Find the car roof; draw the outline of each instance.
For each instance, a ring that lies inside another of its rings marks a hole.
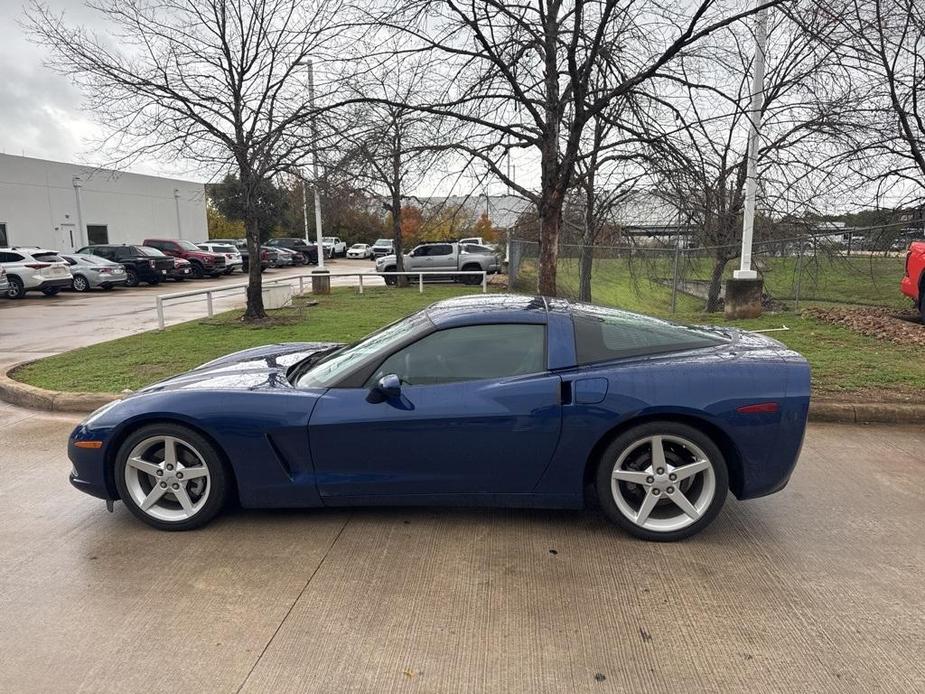
[[[452,298],[435,303],[426,309],[428,317],[436,327],[445,327],[475,323],[536,323],[545,322],[549,309],[545,297],[509,294],[494,294],[484,295],[480,294]]]

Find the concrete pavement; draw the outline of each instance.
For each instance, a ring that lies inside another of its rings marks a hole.
[[[22,361],[34,359],[152,329],[158,328],[155,299],[158,295],[178,292],[218,288],[245,283],[247,278],[240,273],[215,279],[190,280],[179,283],[168,281],[154,287],[144,285],[134,288],[117,288],[109,292],[95,290],[82,294],[68,291],[48,298],[38,292],[30,292],[24,299],[15,301],[0,297],[0,368]],[[165,313],[168,325],[207,316],[205,297],[192,297],[166,303]],[[375,272],[371,261],[338,259],[327,262],[332,274],[348,272]],[[215,295],[214,308],[216,312],[242,307],[246,304],[243,289],[233,293]],[[314,266],[270,269],[263,277],[268,280],[310,273]],[[334,286],[357,285],[357,278],[333,278]],[[363,281],[366,286],[385,285],[381,278],[375,276]]]
[[[925,432],[920,428],[811,425],[800,464],[789,487],[780,494],[746,503],[730,500],[715,524],[698,538],[676,545],[648,544],[630,539],[594,513],[508,510],[378,509],[229,513],[202,531],[162,534],[138,523],[120,504],[108,515],[102,503],[69,488],[64,443],[76,418],[0,406],[0,692],[860,692],[925,691],[925,580]]]

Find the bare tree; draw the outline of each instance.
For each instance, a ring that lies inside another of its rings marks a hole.
[[[648,82],[662,77],[669,64],[712,33],[781,0],[774,0],[743,10],[739,4],[717,0],[701,0],[685,5],[648,0],[546,0],[536,3],[510,3],[503,0],[478,0],[464,5],[452,0],[408,0],[398,11],[376,18],[404,38],[407,49],[425,51],[446,80],[440,99],[420,108],[473,125],[478,134],[458,146],[514,191],[536,205],[541,227],[538,289],[542,293],[555,296],[559,233],[564,201],[575,172],[581,142],[595,115],[606,109],[614,100],[645,89]],[[502,161],[513,150],[534,157],[540,180],[537,188],[508,176]],[[603,61],[620,65],[609,83],[593,80]]]
[[[94,0],[87,4],[104,17],[111,32],[103,38],[86,27],[68,25],[62,15],[35,0],[26,13],[31,36],[49,48],[51,66],[74,80],[84,93],[87,108],[111,134],[106,147],[121,153],[119,164],[147,155],[194,163],[212,174],[233,169],[240,182],[249,257],[259,257],[259,239],[255,200],[261,184],[282,173],[302,167],[311,150],[304,133],[316,111],[308,101],[304,83],[304,63],[310,58],[338,57],[336,40],[341,29],[343,4],[338,0]],[[265,318],[259,263],[250,263],[245,319]]]
[[[865,172],[880,182],[903,182],[905,189],[921,194],[925,188],[925,58],[925,4],[920,0],[819,0],[820,11],[839,24],[840,31],[826,38],[830,44],[842,47],[839,54],[865,95],[857,115],[865,119],[862,124],[865,137],[860,144],[865,154]]]
[[[662,137],[653,138],[652,166],[661,179],[660,192],[667,198],[675,200],[679,210],[695,224],[698,245],[709,251],[712,261],[706,309],[717,311],[722,280],[727,263],[738,255],[744,196],[749,105],[751,98],[750,78],[754,42],[729,30],[711,36],[708,57],[696,56],[679,60],[676,68],[684,75],[684,84],[653,97],[663,108],[651,113],[650,132],[662,132]],[[818,38],[833,35],[835,24],[808,2],[792,8],[793,12],[775,12],[769,32],[769,58],[765,81],[762,134],[759,146],[759,174],[763,214],[780,216],[798,209],[813,209],[814,203],[837,190],[846,191],[852,182],[849,163],[856,152],[856,113],[861,99],[852,86],[850,73],[841,65],[835,49]]]

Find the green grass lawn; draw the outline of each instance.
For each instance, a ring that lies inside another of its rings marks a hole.
[[[796,298],[798,276],[802,276],[799,295],[801,303],[819,302],[873,305],[905,308],[911,303],[899,290],[899,283],[904,271],[904,257],[858,256],[808,256],[800,260],[795,257],[761,258],[759,263],[767,292],[776,299],[788,302]],[[601,258],[595,260],[592,275],[592,295],[595,302],[624,306],[632,310],[669,310],[671,290],[656,279],[669,280],[673,275],[673,258],[671,253],[647,252],[630,260],[626,258]],[[701,257],[686,257],[682,255],[679,265],[681,278],[691,280],[709,280],[712,267],[711,260]],[[559,265],[558,283],[561,291],[568,295],[578,295],[578,261],[573,258],[561,258]],[[678,293],[678,312],[702,309],[704,300]],[[521,270],[522,286],[531,286],[535,281],[535,265],[528,259]],[[736,261],[727,264],[724,276],[727,280],[738,266]]]
[[[227,353],[268,343],[292,341],[351,341],[437,300],[479,290],[455,285],[431,285],[420,295],[416,289],[369,289],[361,296],[351,289],[335,289],[331,295],[318,297],[318,306],[297,306],[277,311],[268,325],[252,326],[239,321],[240,311],[227,312],[209,320],[194,321],[68,352],[27,365],[16,373],[17,379],[47,389],[71,391],[117,392],[126,388],[135,389],[180,372]],[[764,315],[760,319],[730,323],[748,329],[790,327],[788,332],[775,332],[770,335],[803,354],[812,363],[814,392],[822,397],[878,400],[917,399],[925,389],[925,362],[917,350],[879,341],[790,312]],[[670,315],[670,292],[666,287],[646,281],[638,284],[617,275],[594,282],[597,302],[671,318],[684,322],[728,324],[719,313],[710,315],[699,312],[700,302],[688,296],[679,302],[678,313]]]

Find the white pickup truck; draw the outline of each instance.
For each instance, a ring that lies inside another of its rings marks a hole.
[[[448,242],[425,243],[416,247],[409,253],[403,255],[403,270],[408,271],[447,271],[451,270],[474,271],[484,271],[490,274],[498,273],[500,266],[499,257],[488,247],[476,245],[464,245]],[[377,272],[396,272],[396,255],[387,255],[376,259]],[[481,275],[445,275],[434,279],[448,279],[467,284],[481,284]],[[397,276],[385,276],[386,284],[395,284]]]

